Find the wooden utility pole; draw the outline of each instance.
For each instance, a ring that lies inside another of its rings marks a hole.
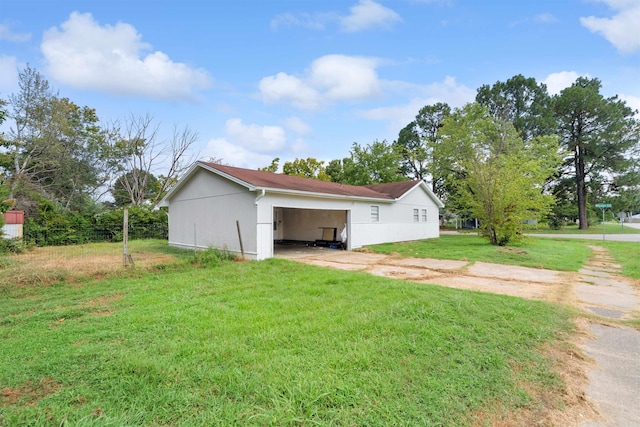
[[[128,208],[124,207],[123,218],[123,266],[126,267],[128,262]]]

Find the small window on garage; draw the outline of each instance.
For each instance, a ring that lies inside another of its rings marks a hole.
[[[372,204],[371,209],[371,222],[379,222],[379,206],[373,206]]]
[[[413,209],[413,218],[414,222],[419,222],[419,209]]]
[[[423,222],[427,222],[427,209],[422,209],[421,212],[421,219]]]

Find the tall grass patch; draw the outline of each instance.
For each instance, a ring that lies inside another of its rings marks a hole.
[[[558,390],[563,386],[539,351],[570,329],[569,316],[561,308],[545,303],[392,280],[360,273],[329,270],[281,260],[246,263],[226,263],[214,268],[150,273],[140,278],[92,282],[80,287],[63,284],[27,290],[0,301],[0,385],[17,397],[0,401],[0,421],[6,425],[180,425],[404,425],[463,426],[478,423],[477,414],[499,417],[514,410],[538,408],[542,404],[529,390],[547,388]]]

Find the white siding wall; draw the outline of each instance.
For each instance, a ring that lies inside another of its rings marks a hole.
[[[236,220],[240,220],[240,224],[245,254],[250,258],[257,258],[258,250],[257,243],[255,193],[249,192],[246,188],[227,180],[216,176],[208,171],[200,170],[169,200],[169,245],[193,248],[194,244],[199,248],[217,247],[240,253],[240,248],[236,224]],[[194,224],[195,226],[195,244],[194,241]]]
[[[439,209],[423,189],[419,187],[414,189],[393,205],[379,204],[379,223],[371,223],[371,211],[370,206],[376,203],[359,204],[358,208],[352,211],[352,233],[353,237],[352,246],[354,248],[378,243],[417,240],[428,238],[434,238],[439,236]],[[413,213],[414,208],[419,210],[419,221],[415,223]],[[422,209],[427,209],[427,222],[422,221]]]
[[[0,233],[1,237],[6,239],[21,238],[23,237],[23,224],[4,224],[2,227],[2,233]]]

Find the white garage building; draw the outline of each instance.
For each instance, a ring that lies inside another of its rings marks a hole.
[[[197,161],[163,199],[162,205],[169,208],[169,244],[177,247],[200,248],[217,247],[240,253],[242,247],[247,258],[260,260],[273,257],[276,242],[304,242],[332,246],[344,244],[348,250],[372,244],[439,237],[439,208],[444,206],[423,181],[411,181],[363,186],[354,186]]]

